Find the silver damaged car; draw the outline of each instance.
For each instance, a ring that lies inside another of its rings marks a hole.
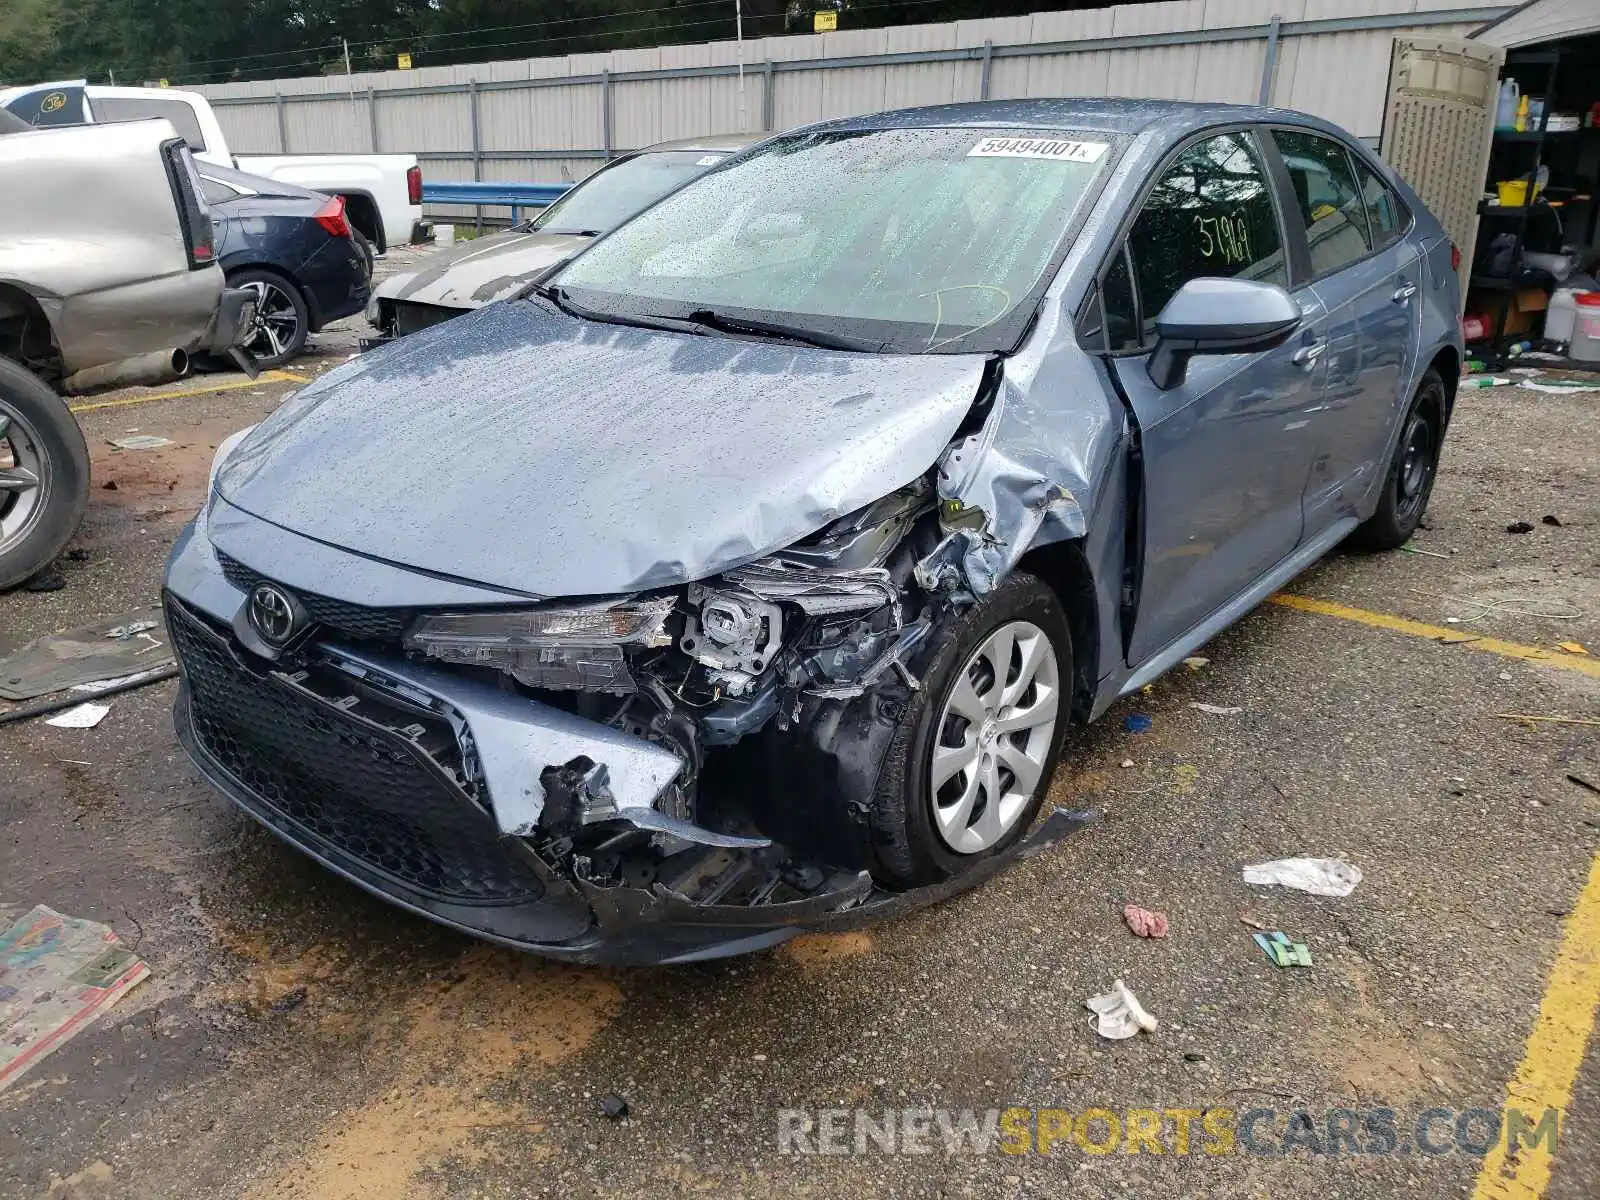
[[[873,921],[953,893],[1087,825],[1087,813],[1039,813],[1067,733],[1158,676],[1342,541],[1382,550],[1405,542],[1426,508],[1462,362],[1453,246],[1414,193],[1361,144],[1330,124],[1286,110],[1107,100],[1032,100],[918,109],[810,126],[739,153],[594,244],[520,297],[384,346],[312,383],[259,427],[219,448],[208,504],[173,551],[165,600],[185,683],[175,708],[179,736],[203,774],[257,820],[346,878],[406,908],[487,938],[578,961],[669,962],[761,949],[797,933]]]

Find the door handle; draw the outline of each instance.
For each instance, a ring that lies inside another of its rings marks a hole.
[[[1295,364],[1308,367],[1314,365],[1327,349],[1327,342],[1323,339],[1302,346],[1294,352],[1291,361]]]
[[[1416,284],[1408,283],[1403,283],[1393,294],[1392,299],[1398,303],[1403,303],[1416,295],[1419,289]]]

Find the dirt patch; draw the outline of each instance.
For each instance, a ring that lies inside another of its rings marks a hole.
[[[1459,1094],[1453,1082],[1453,1052],[1445,1030],[1413,1023],[1409,1014],[1400,1014],[1374,994],[1375,986],[1371,966],[1353,950],[1318,957],[1317,969],[1333,975],[1349,991],[1343,1002],[1326,1002],[1308,1007],[1304,1045],[1337,1092],[1353,1092],[1357,1104],[1420,1102],[1431,1096]]]
[[[803,968],[823,967],[837,961],[856,958],[869,953],[875,948],[871,934],[865,931],[851,931],[834,934],[809,934],[798,937],[781,946],[778,953]]]
[[[415,1177],[445,1161],[477,1163],[513,1149],[522,1162],[543,1154],[535,1139],[546,1128],[542,1118],[523,1103],[497,1098],[533,1070],[558,1063],[583,1049],[615,1016],[622,1002],[621,990],[607,974],[553,964],[489,947],[467,949],[448,976],[425,983],[396,1009],[377,1036],[379,1058],[396,1064],[395,1082],[383,1095],[337,1115],[301,1156],[247,1193],[256,1198],[302,1197],[323,1200],[385,1200],[396,1195],[425,1196],[431,1191]]]

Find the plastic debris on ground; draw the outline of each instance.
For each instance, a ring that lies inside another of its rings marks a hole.
[[[173,661],[160,609],[150,608],[116,614],[65,632],[41,637],[0,659],[0,699],[22,701],[68,689],[77,685],[121,677],[158,668]]]
[[[128,687],[148,679],[153,680],[159,676],[165,676],[167,669],[164,665],[152,669],[121,676],[74,685],[70,690],[82,694],[94,695],[111,689]]]
[[[1341,897],[1349,895],[1364,877],[1359,868],[1341,859],[1317,858],[1287,858],[1242,867],[1243,882],[1249,885],[1286,887],[1315,895]]]
[[[1560,649],[1570,654],[1583,655],[1590,655],[1589,651],[1583,644],[1576,642],[1563,642],[1558,644]]]
[[[1190,702],[1188,707],[1212,715],[1222,716],[1239,714],[1244,711],[1243,707],[1218,705],[1201,702]]]
[[[153,435],[136,435],[112,440],[108,443],[119,450],[130,451],[156,449],[173,444],[171,440],[167,438]]]
[[[1124,919],[1131,932],[1138,937],[1147,938],[1165,938],[1169,931],[1169,921],[1165,914],[1133,905],[1126,905],[1123,910]]]
[[[1277,931],[1268,931],[1254,934],[1253,939],[1276,967],[1283,968],[1293,966],[1310,968],[1313,964],[1311,953],[1308,947],[1304,944],[1292,942],[1285,933]]]
[[[1524,380],[1519,385],[1533,391],[1554,394],[1586,393],[1600,391],[1600,383],[1574,380],[1542,380],[1538,381]]]
[[[1124,719],[1124,729],[1131,733],[1142,733],[1149,730],[1153,726],[1153,721],[1148,715],[1141,713],[1131,713]]]
[[[605,1093],[598,1098],[598,1103],[601,1114],[611,1120],[620,1120],[629,1115],[630,1106],[625,1098],[615,1093]]]
[[[97,1016],[149,975],[149,968],[103,924],[65,916],[41,904],[26,914],[0,937],[0,1092],[40,1061],[84,1029]]]
[[[110,713],[110,706],[86,702],[46,719],[45,723],[54,727],[66,729],[88,729],[96,726]]]
[[[1116,979],[1109,993],[1088,998],[1084,1005],[1096,1014],[1096,1029],[1099,1035],[1110,1040],[1123,1040],[1134,1036],[1142,1030],[1153,1033],[1159,1028],[1159,1022],[1141,1006],[1136,996],[1129,990],[1121,979]]]
[[[1500,376],[1483,376],[1472,376],[1461,380],[1457,386],[1461,389],[1478,389],[1512,385],[1513,380],[1508,377]]]
[[[1210,659],[1202,656],[1190,656],[1183,659],[1183,665],[1191,670],[1198,670],[1203,668],[1209,664]]]

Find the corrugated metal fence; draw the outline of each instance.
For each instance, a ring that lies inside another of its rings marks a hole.
[[[947,23],[746,40],[742,50],[732,41],[395,71],[204,86],[236,153],[415,152],[429,178],[447,180],[577,181],[620,152],[668,139],[723,132],[778,130],[824,119],[914,105],[976,99],[1074,95],[1275,103],[1325,116],[1367,139],[1380,134],[1392,37],[1409,32],[1460,37],[1512,6],[1465,6],[1462,0],[1175,0],[1168,2]]]

